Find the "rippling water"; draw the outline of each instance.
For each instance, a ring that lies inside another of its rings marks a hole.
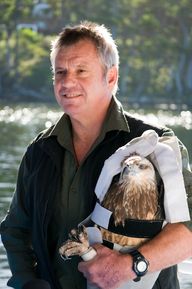
[[[60,110],[54,106],[47,107],[46,105],[28,105],[8,106],[0,107],[0,129],[1,133],[0,144],[0,222],[5,214],[11,200],[15,185],[15,183],[18,167],[22,156],[28,143],[36,136],[38,132],[45,128],[47,128],[58,119],[61,114]],[[191,143],[192,139],[192,113],[189,111],[183,111],[177,114],[160,110],[154,113],[141,110],[136,111],[132,110],[131,113],[154,123],[162,123],[173,128],[178,136],[184,143],[188,149],[191,157],[192,157],[192,147]],[[179,277],[181,281],[181,289],[192,289],[192,261],[188,261],[179,265],[180,270]],[[5,289],[7,280],[9,278],[10,274],[4,249],[0,239],[0,288]]]

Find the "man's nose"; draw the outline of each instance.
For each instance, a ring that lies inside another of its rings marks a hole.
[[[76,79],[74,75],[75,74],[69,73],[67,73],[63,76],[62,81],[62,85],[65,87],[70,87],[75,85],[76,83]]]

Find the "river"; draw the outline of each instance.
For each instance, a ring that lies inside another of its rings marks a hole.
[[[27,145],[42,129],[47,128],[58,119],[61,113],[58,107],[54,105],[32,104],[12,105],[0,105],[0,130],[1,134],[0,141],[0,221],[1,221],[9,205],[14,190],[17,172],[20,161]],[[153,123],[161,123],[173,128],[176,133],[188,149],[191,163],[192,163],[192,113],[189,111],[174,112],[159,110],[154,112],[141,110],[131,110],[130,112]],[[180,271],[179,276],[181,285],[181,289],[192,289],[192,260],[188,260],[178,266]],[[0,288],[3,289],[7,288],[6,283],[10,275],[6,255],[1,240],[0,241]]]

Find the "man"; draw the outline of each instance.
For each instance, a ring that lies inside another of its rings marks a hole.
[[[75,227],[91,213],[96,201],[94,190],[105,160],[111,156],[118,148],[124,145],[132,139],[139,136],[147,129],[153,129],[160,135],[172,133],[169,129],[150,125],[132,117],[124,111],[120,103],[116,100],[115,95],[117,90],[119,58],[115,43],[107,29],[103,26],[91,23],[85,22],[77,26],[65,28],[52,44],[51,59],[54,78],[54,89],[56,100],[65,113],[54,126],[40,134],[28,148],[21,164],[18,176],[17,186],[9,212],[1,225],[2,239],[6,248],[10,267],[13,275],[7,284],[17,289],[26,288],[38,288],[38,281],[47,280],[52,289],[61,288],[65,289],[86,288],[86,279],[100,288],[107,289],[117,288],[124,282],[138,277],[133,269],[133,258],[130,254],[123,255],[102,245],[95,244],[97,255],[92,261],[84,262],[75,257],[65,263],[59,255],[58,250],[62,242],[66,240],[71,229]],[[155,238],[141,246],[138,250],[149,262],[148,272],[162,270],[160,275],[153,288],[175,289],[179,288],[176,269],[174,265],[192,255],[192,234],[190,229],[191,221],[183,223],[167,224]],[[190,198],[192,194],[189,190],[192,180],[186,161],[183,170],[189,181],[186,187]]]

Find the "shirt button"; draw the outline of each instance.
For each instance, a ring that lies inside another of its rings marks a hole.
[[[76,192],[75,188],[71,188],[70,191],[71,194],[76,194]]]

